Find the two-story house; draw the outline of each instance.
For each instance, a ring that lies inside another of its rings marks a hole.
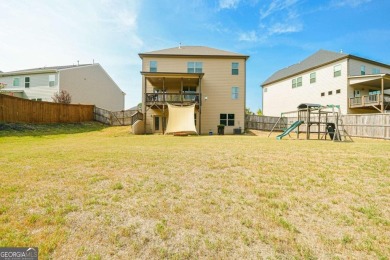
[[[165,133],[169,115],[168,104],[179,106],[195,105],[194,114],[189,116],[194,122],[198,134],[217,133],[217,125],[225,125],[225,134],[232,134],[235,129],[244,128],[245,112],[246,72],[246,61],[250,56],[201,46],[181,46],[174,48],[166,49],[138,54],[142,60],[142,111],[144,115],[143,126],[143,133]],[[181,120],[172,118],[171,120]]]
[[[376,113],[380,112],[383,113],[390,109],[390,65],[348,54],[332,52],[324,50],[320,50],[299,63],[280,70],[275,73],[262,83],[263,95],[263,114],[269,116],[279,116],[283,112],[295,111],[300,103],[312,103],[324,105],[340,105],[342,114]]]
[[[22,98],[39,101],[45,101],[52,102],[52,97],[63,89],[71,95],[73,104],[92,104],[98,107],[113,111],[119,111],[124,109],[124,100],[125,94],[107,73],[99,63],[94,64],[89,64],[51,67],[47,67],[23,70],[7,72],[0,72],[0,82],[6,87],[2,89],[2,93]]]

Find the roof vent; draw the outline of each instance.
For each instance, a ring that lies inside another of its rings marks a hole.
[[[181,49],[182,47],[182,43],[180,41],[179,46],[178,48]]]

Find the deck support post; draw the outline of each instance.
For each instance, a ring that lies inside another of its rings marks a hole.
[[[309,107],[307,108],[306,123],[306,139],[309,140],[310,138],[310,112],[311,112]]]
[[[381,81],[381,96],[380,100],[381,106],[381,112],[383,115],[384,111],[384,104],[385,106],[384,99],[384,79],[382,76]]]
[[[165,88],[165,77],[163,77],[163,111],[161,120],[162,128],[162,133],[164,136],[165,132],[164,120],[166,124],[165,110],[166,100],[166,99],[165,95],[166,97],[165,91],[166,93]]]

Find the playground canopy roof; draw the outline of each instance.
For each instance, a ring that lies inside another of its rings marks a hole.
[[[297,107],[298,109],[309,108],[318,108],[322,106],[319,104],[303,103],[301,104]]]

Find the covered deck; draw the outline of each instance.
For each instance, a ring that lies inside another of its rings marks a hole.
[[[204,73],[180,73],[158,72],[140,72],[145,77],[144,98],[145,105],[151,107],[160,106],[164,106],[168,103],[172,103],[176,105],[190,105],[194,104],[199,107],[201,99],[201,83]],[[151,86],[153,89],[151,92]]]
[[[202,79],[205,73],[187,73],[165,72],[141,72],[144,78],[143,82],[144,124],[144,132],[147,133],[146,125],[147,117],[151,124],[152,133],[165,133],[167,120],[169,116],[168,107],[169,104],[183,107],[195,106],[195,114],[193,120],[196,120],[200,135],[201,123],[201,111]],[[151,116],[152,121],[149,120]]]
[[[365,94],[351,98],[349,98],[349,108],[353,109],[356,108],[365,108],[378,110],[379,112],[383,113],[390,108],[390,74],[376,74],[374,75],[352,76],[348,78],[349,84],[354,90],[361,91]]]

